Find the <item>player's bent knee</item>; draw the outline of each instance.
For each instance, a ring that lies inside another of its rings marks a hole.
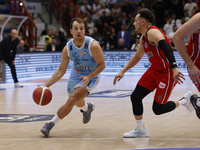
[[[71,106],[74,106],[77,101],[74,97],[69,97],[67,101],[67,104]]]
[[[154,103],[153,107],[153,111],[155,115],[160,115],[164,113],[164,105],[162,104],[157,103],[156,106]]]

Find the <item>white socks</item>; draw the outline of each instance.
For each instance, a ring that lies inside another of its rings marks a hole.
[[[51,120],[47,123],[52,122],[54,122],[55,125],[57,123],[61,120],[63,120],[59,118],[57,114],[51,119],[53,120]]]
[[[88,110],[88,105],[85,101],[85,105],[82,107],[79,108],[85,112]]]
[[[137,123],[136,127],[140,129],[144,129],[144,126],[143,119],[139,120],[136,120],[136,125]]]

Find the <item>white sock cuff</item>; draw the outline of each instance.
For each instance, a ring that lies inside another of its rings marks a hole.
[[[54,124],[55,124],[62,120],[62,119],[59,118],[57,114],[52,118],[53,119],[48,122],[54,122]]]
[[[85,105],[82,107],[80,107],[81,110],[86,111],[88,110],[88,105],[85,101]]]

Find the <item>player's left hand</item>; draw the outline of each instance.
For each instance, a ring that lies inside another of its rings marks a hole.
[[[174,81],[178,83],[179,84],[183,83],[182,79],[185,80],[184,76],[177,67],[176,67],[172,69],[173,71],[173,77]]]
[[[86,89],[86,88],[90,82],[91,78],[88,76],[82,76],[78,78],[82,78],[81,84],[82,83],[84,84],[82,86]]]

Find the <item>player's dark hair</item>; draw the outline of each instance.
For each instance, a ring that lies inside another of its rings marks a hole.
[[[73,24],[76,20],[78,23],[83,23],[85,28],[85,21],[83,19],[79,18],[73,18],[71,21],[70,25],[70,29],[72,29]]]
[[[153,11],[148,10],[150,9],[144,8],[142,9],[137,13],[141,16],[139,17],[141,17],[145,19],[152,24],[155,19],[155,17],[153,13],[151,12]]]

